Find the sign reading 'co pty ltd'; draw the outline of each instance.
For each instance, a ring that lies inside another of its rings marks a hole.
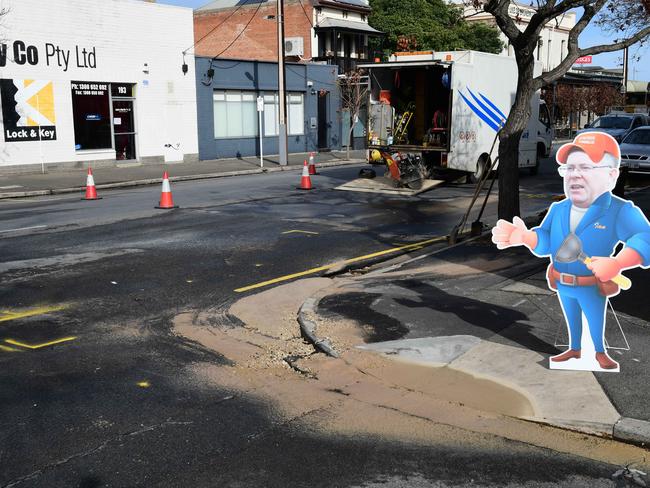
[[[0,43],[0,67],[5,67],[9,59],[19,65],[29,65],[36,66],[44,60],[47,66],[60,67],[65,73],[70,67],[83,68],[97,68],[97,62],[96,49],[94,46],[90,47],[86,47],[75,45],[74,48],[66,49],[58,45],[51,43],[45,43],[41,51],[37,46],[29,44],[21,40],[15,40],[12,44]]]

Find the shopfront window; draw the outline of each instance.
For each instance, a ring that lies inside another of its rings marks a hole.
[[[304,135],[304,97],[302,93],[288,93],[287,96],[287,129],[288,135]],[[277,136],[279,133],[279,127],[278,112],[279,108],[278,101],[278,94],[266,92],[263,94],[264,102],[264,136]]]
[[[226,138],[249,137],[257,136],[258,132],[258,121],[256,103],[256,93],[251,91],[220,91],[218,90],[213,92],[214,116],[214,132],[215,138]]]
[[[75,140],[75,148],[78,150],[109,149],[113,148],[110,111],[109,88],[109,83],[71,81],[72,101]]]

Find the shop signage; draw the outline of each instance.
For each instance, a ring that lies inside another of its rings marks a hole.
[[[4,142],[52,141],[56,139],[54,96],[52,81],[15,79],[0,79],[0,98],[2,109]]]
[[[52,43],[45,43],[40,51],[37,46],[29,44],[21,40],[17,40],[10,44],[0,43],[0,67],[5,67],[9,59],[19,65],[30,65],[35,66],[44,61],[47,66],[54,66],[60,68],[66,73],[71,66],[78,68],[97,68],[96,46],[88,47],[76,45],[72,48],[67,49]]]

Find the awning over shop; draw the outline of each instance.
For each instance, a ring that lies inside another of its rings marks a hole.
[[[380,36],[384,34],[383,33],[373,28],[366,23],[340,19],[326,18],[313,27],[316,29],[334,29]]]

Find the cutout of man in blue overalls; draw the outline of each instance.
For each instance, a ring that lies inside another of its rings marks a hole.
[[[618,294],[619,286],[611,279],[624,280],[618,276],[621,271],[639,266],[646,268],[650,265],[650,225],[641,211],[631,202],[611,195],[619,174],[620,150],[617,141],[607,134],[598,132],[589,132],[578,135],[573,142],[563,145],[556,154],[559,174],[563,176],[566,199],[552,204],[540,226],[528,230],[521,218],[515,217],[512,223],[500,219],[492,231],[492,239],[499,249],[525,244],[535,255],[552,257],[547,276],[550,288],[557,291],[569,330],[570,349],[550,359],[551,366],[581,357],[582,313],[586,318],[595,350],[595,359],[602,370],[617,370],[619,365],[609,357],[604,346],[605,315],[608,297]],[[569,262],[559,257],[566,247],[558,254],[570,235],[570,240],[582,247],[582,257]],[[626,246],[614,257],[613,252],[619,241]]]

